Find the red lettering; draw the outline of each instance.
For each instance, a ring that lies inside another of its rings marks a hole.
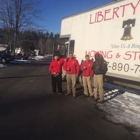
[[[85,55],[89,55],[91,58],[94,57],[97,52],[101,54],[103,57],[103,58],[112,59],[113,57],[112,51],[97,51],[94,50],[90,51],[85,51]]]
[[[105,14],[104,19],[105,21],[110,20],[112,19],[110,18],[106,18],[107,14],[111,12],[109,11],[112,9],[107,9],[109,10],[105,10]]]
[[[113,55],[112,56],[112,51],[108,51],[110,52],[107,52],[107,57],[108,59],[112,59]],[[109,54],[110,54],[110,55],[109,56]]]
[[[101,53],[103,57],[109,59],[113,58],[112,57],[112,53],[111,55],[112,51],[104,51],[106,52],[100,51],[100,55]]]
[[[111,51],[99,51],[99,52],[103,57],[104,58],[110,59],[114,56],[111,54],[113,52]],[[95,51],[95,53],[96,53],[96,52]]]
[[[96,52],[93,50],[90,52],[90,56],[93,57],[94,57],[94,56]]]
[[[91,50],[93,51],[85,51],[85,55],[89,55],[90,57],[94,57],[94,56],[96,52],[97,51]]]
[[[85,55],[89,55],[90,57],[90,50],[88,53],[86,50]]]
[[[125,53],[125,55],[126,57],[122,57],[126,60],[130,60],[132,57],[131,53],[130,55],[131,51],[129,51]],[[127,56],[129,58],[126,58]]]
[[[117,13],[118,9],[119,11],[119,7],[115,7],[113,10],[113,14],[112,19],[116,18],[115,17],[115,14],[118,19],[119,17]]]
[[[139,54],[140,52],[133,51],[132,53],[134,53],[134,60],[136,60],[138,52]]]
[[[140,2],[140,0],[139,0],[137,4],[136,5],[135,7],[132,2],[131,5],[133,9],[133,16],[135,14],[136,10],[137,7]]]
[[[92,14],[90,14],[90,20],[89,24],[93,24],[95,22],[92,22]]]
[[[127,58],[125,57],[123,58],[126,60],[134,59],[133,60],[139,59],[140,55],[140,51],[131,51],[133,52],[129,51],[124,54],[128,57]],[[138,54],[139,54],[139,55],[138,56]]]
[[[130,4],[126,4],[126,5],[119,6],[123,8],[122,15],[123,18],[124,16],[125,10],[126,9],[124,8]]]
[[[121,55],[118,53],[116,54],[116,58],[120,58]]]
[[[105,51],[106,52],[100,51],[100,54],[104,57],[102,58],[107,58],[107,52]]]
[[[101,11],[99,13],[98,11],[97,18],[97,22],[101,22],[104,18],[104,17]]]
[[[130,12],[131,10],[133,15],[135,14],[137,9],[140,4],[140,0],[138,0],[138,3],[137,1],[136,5],[131,2],[132,3],[129,3],[122,5],[118,7],[114,7],[113,9],[107,9],[103,11],[100,11],[95,14],[95,16],[94,20],[91,13],[90,18],[89,24],[98,23],[104,21],[110,20],[115,18],[124,17],[125,15],[126,14],[127,14],[126,8],[128,7],[132,9],[129,9]],[[121,9],[123,10],[120,10]]]

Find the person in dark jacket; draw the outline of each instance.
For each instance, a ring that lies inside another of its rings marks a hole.
[[[100,53],[96,53],[95,55],[95,59],[94,64],[92,68],[94,71],[94,95],[95,99],[93,100],[97,101],[98,99],[98,88],[99,90],[99,96],[100,100],[97,102],[102,103],[104,102],[104,95],[103,82],[103,78],[105,74],[107,71],[107,63],[103,58],[103,57]]]
[[[52,94],[56,93],[56,87],[58,88],[58,92],[61,96],[62,94],[62,74],[61,76],[62,72],[62,67],[64,63],[65,59],[64,58],[60,58],[58,54],[54,54],[54,58],[50,64],[49,69],[51,74],[52,84]]]

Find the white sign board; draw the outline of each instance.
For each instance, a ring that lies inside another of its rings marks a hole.
[[[93,59],[96,52],[100,52],[108,63],[108,75],[118,75],[122,78],[123,75],[126,79],[133,80],[140,81],[140,31],[140,0],[126,0],[119,2],[115,3],[102,7],[97,8],[89,11],[67,17],[62,20],[61,27],[61,36],[70,35],[70,40],[75,40],[75,49],[74,53],[79,61],[79,63],[83,60],[85,55],[89,54]]]

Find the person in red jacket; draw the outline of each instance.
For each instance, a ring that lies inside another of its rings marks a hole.
[[[89,55],[86,55],[85,57],[85,61],[83,62],[81,66],[82,76],[84,90],[84,94],[86,98],[87,97],[89,96],[88,92],[89,90],[90,96],[90,97],[93,96],[92,86],[91,81],[91,77],[93,76],[94,72],[92,69],[93,63],[89,58]]]
[[[64,63],[64,58],[60,58],[58,54],[54,54],[54,60],[52,60],[52,62],[50,64],[49,69],[51,74],[52,82],[52,94],[56,93],[56,86],[58,88],[58,92],[61,96],[62,94],[62,74],[61,76],[62,72],[62,67]]]
[[[69,95],[71,93],[71,89],[72,89],[73,97],[76,97],[76,79],[79,73],[79,63],[77,59],[75,57],[74,59],[73,53],[69,53],[69,57],[68,57],[66,62],[64,63],[63,68],[66,72],[67,86],[67,93],[64,95]]]

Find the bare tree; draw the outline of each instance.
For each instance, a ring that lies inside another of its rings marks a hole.
[[[9,37],[9,42],[8,42],[11,46],[12,52],[13,54],[16,47],[17,47],[19,31],[24,30],[27,26],[32,25],[33,25],[33,19],[37,17],[36,13],[38,13],[36,8],[36,2],[35,4],[33,0],[0,0],[0,22],[1,26],[5,29],[8,39]]]

